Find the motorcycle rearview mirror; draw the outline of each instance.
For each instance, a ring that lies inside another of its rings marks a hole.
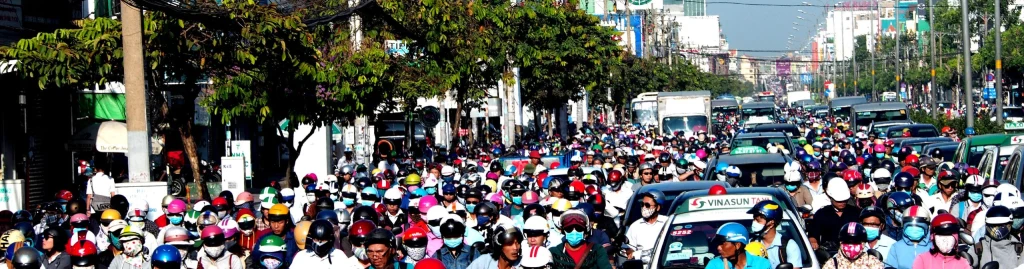
[[[965,232],[961,231],[959,234],[960,240],[961,243],[967,245],[974,245],[976,242],[973,236]]]
[[[622,268],[625,269],[642,269],[643,267],[643,261],[639,260],[627,260],[622,264]]]
[[[981,268],[982,269],[999,269],[1000,266],[999,265],[996,261],[991,261],[989,262],[984,264]]]
[[[774,268],[777,269],[794,269],[793,264],[789,263],[781,263]]]

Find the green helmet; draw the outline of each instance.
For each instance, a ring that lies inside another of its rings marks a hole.
[[[191,226],[190,230],[195,230],[196,225],[201,214],[201,212],[199,211],[194,210],[190,209],[186,213],[183,219],[184,223],[188,225],[185,226],[187,227]]]
[[[686,158],[679,158],[677,161],[677,165],[684,167],[688,165],[688,160],[687,162]]]
[[[803,137],[800,137],[798,141],[798,144],[802,146],[807,144],[807,139]]]
[[[259,243],[258,250],[266,254],[278,252],[286,252],[285,242],[282,238],[276,235],[268,235],[263,238]]]
[[[267,204],[271,205],[279,203],[278,201],[278,192],[275,188],[269,187],[265,187],[260,191],[259,198],[262,204]]]

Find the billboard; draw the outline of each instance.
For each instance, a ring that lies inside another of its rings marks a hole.
[[[790,63],[788,59],[780,59],[776,61],[776,68],[777,74],[781,77],[788,77],[790,74]]]
[[[616,7],[620,10],[625,10],[621,7],[625,7],[629,9],[634,11],[641,10],[659,10],[663,9],[665,0],[615,0]],[[628,7],[626,6],[628,3]]]

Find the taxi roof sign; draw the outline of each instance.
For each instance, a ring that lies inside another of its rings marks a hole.
[[[732,155],[757,154],[765,154],[769,152],[764,148],[759,146],[744,146],[742,147],[738,147],[730,151],[731,156]]]
[[[749,209],[759,202],[766,200],[774,200],[772,195],[758,194],[740,194],[730,195],[720,195],[704,196],[691,198],[686,201],[685,206],[678,207],[676,214],[681,213],[707,210],[730,209]]]

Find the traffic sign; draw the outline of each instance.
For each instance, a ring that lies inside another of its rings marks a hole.
[[[757,154],[764,154],[768,152],[765,148],[758,146],[742,146],[744,147],[739,147],[731,150],[730,153],[732,155]]]
[[[440,113],[437,107],[431,106],[427,106],[420,110],[421,115],[421,119],[425,126],[429,127],[433,127],[437,125],[440,121]]]

